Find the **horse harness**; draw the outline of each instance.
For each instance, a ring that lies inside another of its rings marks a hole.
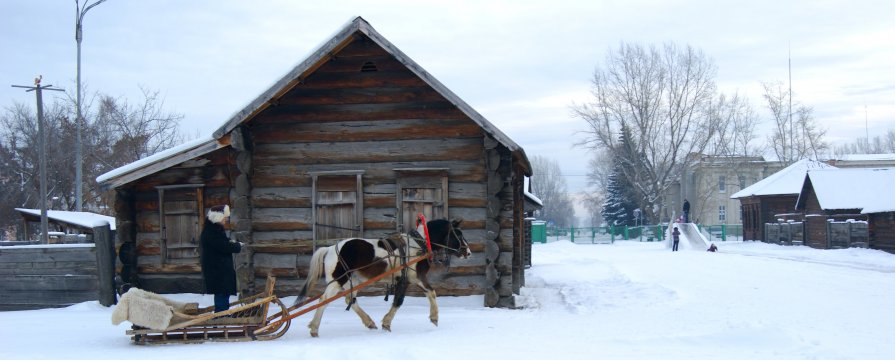
[[[350,289],[354,287],[354,280],[351,273],[376,264],[381,260],[392,258],[396,258],[400,261],[401,271],[401,275],[397,277],[393,276],[390,284],[386,285],[385,301],[388,301],[389,295],[393,293],[396,297],[396,302],[399,306],[403,301],[404,295],[406,291],[408,282],[407,272],[409,267],[406,266],[408,258],[407,253],[410,243],[406,241],[400,233],[394,233],[378,239],[378,244],[381,244],[388,254],[385,258],[376,258],[368,264],[361,267],[353,268],[349,268],[347,263],[342,256],[337,243],[335,248],[337,260],[346,271],[340,278],[335,278],[331,281],[337,281],[343,277],[347,276]],[[352,294],[348,294],[348,303],[346,311],[356,302],[356,298]],[[401,237],[401,241],[407,246],[395,246],[400,244],[393,243],[393,237]]]
[[[397,257],[402,267],[400,276],[393,276],[390,284],[386,285],[385,301],[388,301],[389,295],[394,294],[396,298],[395,303],[400,306],[403,300],[408,284],[407,271],[416,271],[405,266],[409,257],[407,253],[411,246],[410,240],[416,243],[420,256],[426,245],[425,238],[414,229],[405,235],[398,233],[393,233],[378,239],[379,242],[389,255],[385,258],[374,259],[370,264],[356,268],[349,268],[342,256],[339,247],[335,248],[338,261],[347,272],[341,276],[348,276],[349,287],[354,287],[353,277],[349,275],[353,272],[375,264],[380,260]],[[464,244],[469,248],[464,238],[457,235],[455,228],[451,227],[449,233],[445,235],[444,243],[448,244],[452,234],[460,242],[457,249],[437,242],[432,242],[432,247],[439,247],[441,251],[434,251],[436,256],[427,260],[431,263],[450,265],[451,252],[459,253]],[[355,297],[349,294],[349,299],[346,310],[350,309],[351,305],[356,301]],[[396,243],[394,237],[399,237],[404,244]]]

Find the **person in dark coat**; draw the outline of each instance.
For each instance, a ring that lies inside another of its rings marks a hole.
[[[215,313],[229,309],[229,297],[237,293],[236,273],[235,272],[232,254],[240,252],[243,246],[240,242],[231,241],[225,232],[224,225],[229,222],[230,208],[226,205],[212,206],[208,211],[203,230],[200,236],[200,245],[202,249],[201,265],[205,288],[205,293],[214,295]]]
[[[686,198],[683,203],[683,217],[684,215],[683,222],[685,223],[689,223],[690,204]]]
[[[681,233],[679,232],[678,227],[674,227],[672,234],[673,242],[673,246],[672,251],[678,251],[678,247]]]

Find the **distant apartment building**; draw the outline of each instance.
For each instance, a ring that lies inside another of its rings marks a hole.
[[[730,198],[731,195],[753,184],[778,171],[783,167],[779,161],[766,161],[762,156],[713,156],[697,154],[692,154],[690,161],[690,166],[682,172],[679,184],[671,188],[669,205],[675,214],[681,214],[683,201],[688,200],[690,204],[690,221],[706,225],[731,224],[742,224],[742,216],[740,202]]]

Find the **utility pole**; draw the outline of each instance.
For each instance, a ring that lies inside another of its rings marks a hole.
[[[867,106],[866,104],[864,105],[865,109],[865,134],[867,142],[868,148],[869,150],[869,132],[868,121]]]
[[[77,110],[76,123],[76,159],[75,163],[76,171],[75,181],[76,199],[76,211],[80,212],[83,208],[83,189],[82,172],[83,164],[81,130],[83,120],[81,102],[82,98],[81,89],[81,56],[82,28],[83,19],[87,11],[107,0],[99,0],[83,8],[79,1],[81,0],[75,0],[76,6],[76,22],[75,37],[77,44],[77,74],[76,79],[77,85],[76,106]],[[85,0],[84,5],[88,2]]]
[[[792,87],[791,64],[791,45],[790,47],[788,57],[788,64],[789,86],[789,111],[788,118],[789,116],[790,134],[790,155],[791,161],[786,163],[790,164],[798,160],[795,157],[795,147],[794,143],[795,135],[793,126],[792,113]]]
[[[12,87],[28,89],[25,92],[36,91],[37,114],[39,145],[40,198],[41,214],[41,243],[48,244],[47,196],[46,151],[46,136],[44,126],[42,99],[42,90],[65,91],[62,89],[51,89],[52,85],[41,86],[42,75],[34,79],[34,86],[11,85]]]

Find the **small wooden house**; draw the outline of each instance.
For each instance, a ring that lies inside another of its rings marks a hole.
[[[811,169],[832,168],[828,165],[820,162],[805,159],[799,161],[779,171],[732,195],[731,199],[740,199],[743,228],[743,235],[745,240],[754,240],[767,241],[765,234],[765,224],[777,222],[778,215],[793,213],[806,172]]]
[[[429,218],[462,218],[462,229],[474,252],[470,259],[456,260],[433,282],[439,295],[485,294],[485,306],[514,307],[513,294],[524,284],[524,181],[532,169],[522,148],[372,28],[359,16],[214,132],[210,138],[194,141],[104,174],[97,181],[117,194],[115,209],[122,262],[137,266],[131,281],[158,293],[202,291],[197,246],[205,212],[213,205],[228,204],[232,207],[230,237],[250,245],[235,259],[241,292],[254,293],[268,274],[278,275],[278,294],[294,295],[305,280],[308,262],[313,249],[347,237],[373,238],[412,228],[418,212]]]
[[[55,210],[47,210],[47,219],[50,231],[50,243],[86,243],[93,242],[92,238],[92,234],[97,223],[109,223],[111,232],[114,236],[115,228],[115,218],[99,214],[88,212],[65,211]],[[41,219],[41,209],[14,208],[22,217],[22,233],[27,236],[36,230],[39,232]],[[30,243],[29,239],[23,238],[20,242],[24,244]]]
[[[895,191],[892,186],[895,182],[895,168],[849,168],[843,169],[811,170],[806,174],[795,208],[804,213],[805,224],[806,244],[812,247],[824,249],[859,246],[882,250],[895,253]]]

